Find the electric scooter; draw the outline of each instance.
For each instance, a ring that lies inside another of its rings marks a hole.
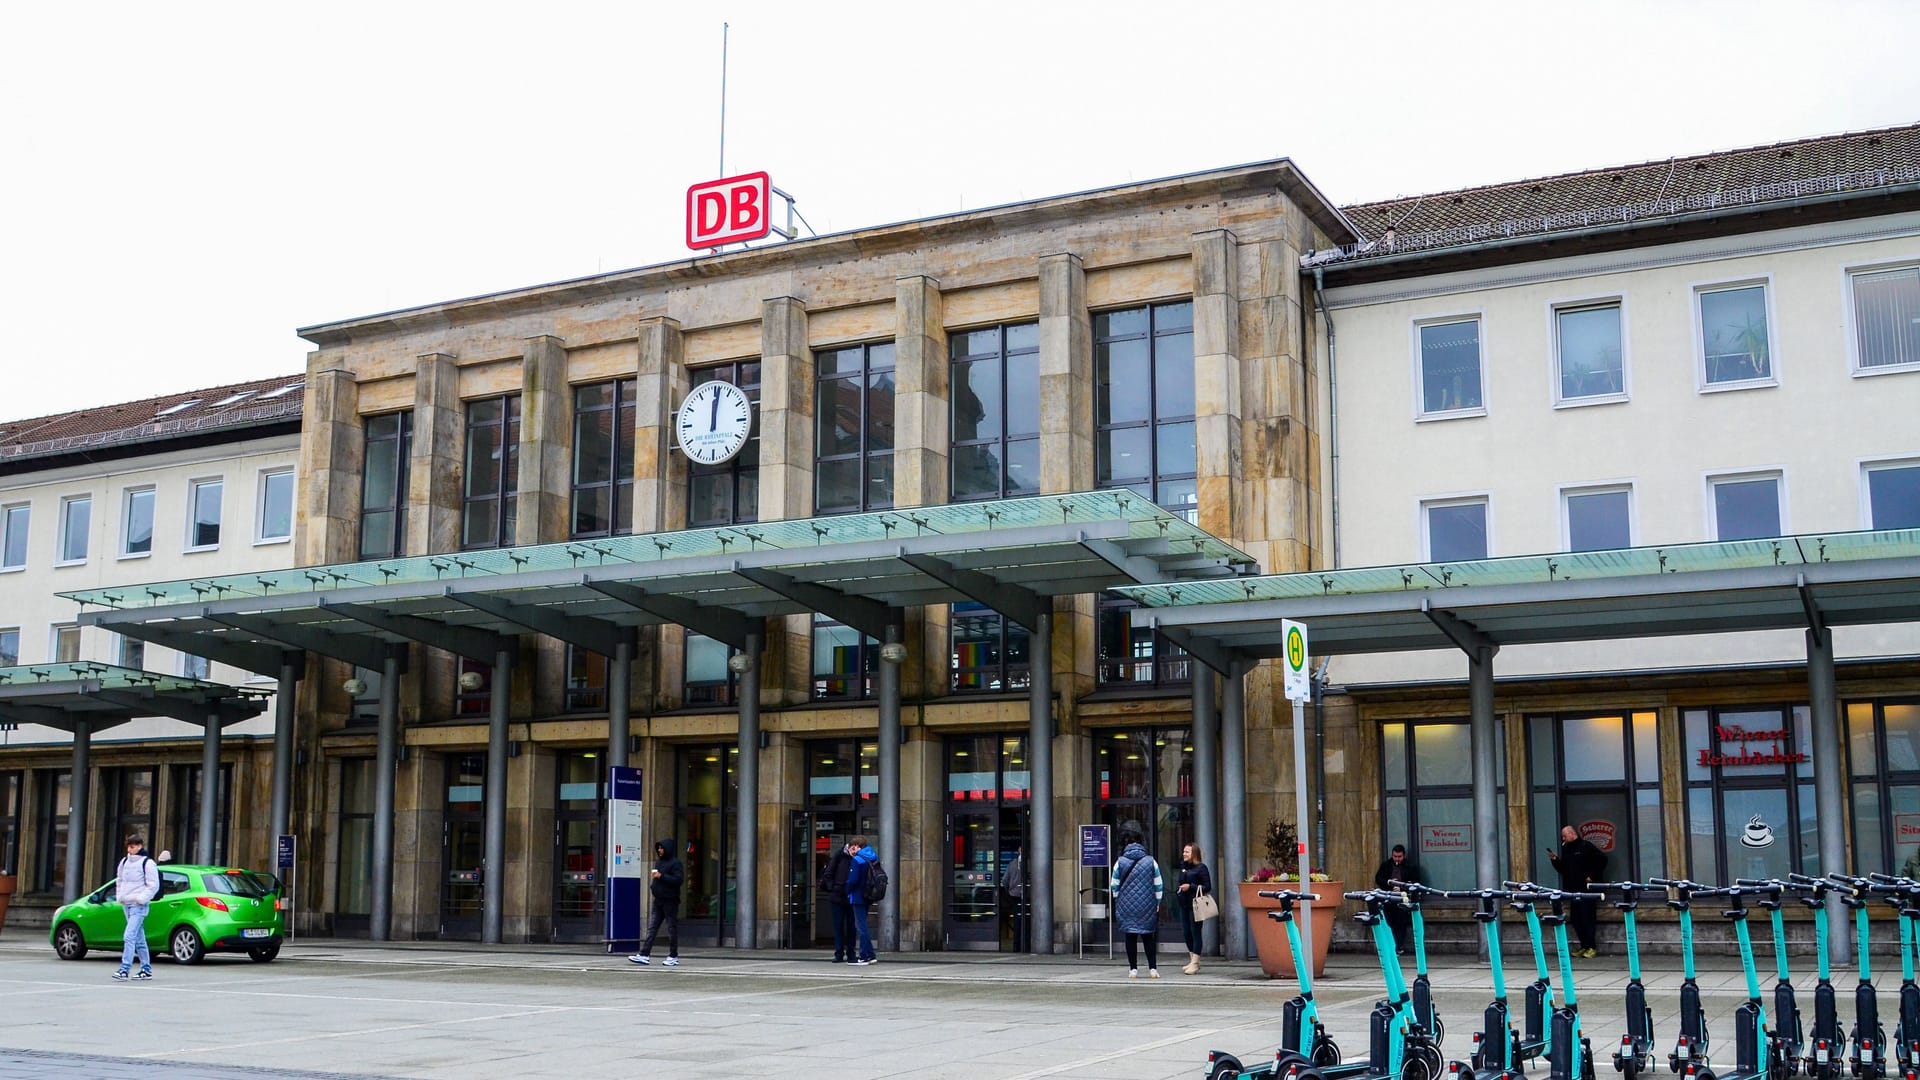
[[[1536,905],[1528,893],[1514,892],[1509,905],[1524,914],[1527,920],[1529,939],[1536,970],[1536,979],[1526,987],[1523,1017],[1523,1030],[1516,1051],[1519,1059],[1529,1064],[1544,1052],[1548,1043],[1548,1021],[1555,1009],[1552,983],[1544,946],[1542,924]],[[1509,890],[1523,890],[1529,888],[1528,883],[1505,881],[1503,887]]]
[[[1736,879],[1735,885],[1757,889],[1754,902],[1769,912],[1778,981],[1773,990],[1774,1024],[1769,1036],[1770,1049],[1775,1057],[1785,1061],[1787,1075],[1798,1074],[1804,1042],[1804,1030],[1788,966],[1782,909],[1787,885],[1779,880]]]
[[[1838,1022],[1836,993],[1831,980],[1828,921],[1825,899],[1832,886],[1824,881],[1793,873],[1785,884],[1813,914],[1816,944],[1818,980],[1814,993],[1813,1026],[1805,1045],[1804,1068],[1812,1080],[1838,1080],[1842,1072],[1842,1061],[1846,1044]]]
[[[1317,894],[1287,890],[1260,891],[1258,896],[1277,900],[1280,906],[1266,914],[1285,928],[1300,993],[1282,1004],[1282,1038],[1273,1063],[1246,1068],[1235,1055],[1219,1050],[1209,1052],[1209,1080],[1270,1075],[1291,1061],[1306,1062],[1330,1080],[1364,1071],[1364,1063],[1345,1069],[1340,1068],[1341,1052],[1322,1024],[1314,997],[1308,956],[1302,942],[1294,911],[1298,903],[1318,901]]]
[[[1349,1075],[1347,1066],[1336,1067],[1340,1076],[1356,1075],[1368,1080],[1441,1080],[1447,1066],[1430,1033],[1413,1016],[1409,988],[1399,963],[1396,946],[1383,914],[1387,905],[1405,902],[1405,894],[1387,889],[1345,893],[1345,898],[1365,903],[1366,909],[1354,917],[1370,930],[1388,997],[1376,1002],[1369,1016],[1369,1053],[1366,1063]],[[1276,1075],[1283,1080],[1335,1080],[1308,1062],[1296,1057],[1276,1064]]]
[[[1916,924],[1920,919],[1920,882],[1876,873],[1868,876],[1874,882],[1873,890],[1896,911],[1899,920],[1903,977],[1900,992],[1899,1018],[1896,1025],[1893,1047],[1896,1062],[1909,1080],[1915,1080],[1920,1070],[1920,985],[1916,985],[1914,955],[1916,947],[1920,947],[1920,934],[1916,934]]]
[[[1678,912],[1683,962],[1683,979],[1680,998],[1679,1030],[1674,1048],[1667,1057],[1670,1071],[1679,1073],[1696,1064],[1702,1067],[1708,1066],[1710,1038],[1696,979],[1692,910],[1692,896],[1709,887],[1686,879],[1651,878],[1649,884],[1667,889],[1667,906]]]
[[[1602,893],[1619,893],[1621,898],[1611,904],[1622,912],[1629,971],[1624,1003],[1627,1028],[1613,1056],[1613,1067],[1631,1080],[1655,1067],[1652,1012],[1646,1001],[1646,994],[1642,979],[1637,931],[1637,910],[1640,892],[1653,890],[1651,885],[1630,881],[1605,883],[1592,883],[1589,887]]]
[[[1848,1060],[1850,1075],[1866,1080],[1879,1080],[1885,1076],[1885,1033],[1877,1014],[1877,993],[1873,985],[1869,949],[1869,921],[1867,910],[1870,901],[1869,882],[1865,879],[1835,874],[1826,875],[1840,896],[1842,904],[1853,911],[1857,934],[1857,959],[1859,979],[1855,992],[1855,1022],[1851,1032],[1851,1049]]]
[[[1556,956],[1562,975],[1562,1004],[1552,1013],[1547,1056],[1550,1080],[1594,1080],[1595,1074],[1590,1043],[1582,1032],[1567,936],[1564,905],[1575,902],[1604,900],[1601,894],[1551,890],[1531,884],[1523,894],[1536,903],[1544,901],[1551,905],[1551,912],[1540,920],[1554,932]]]
[[[1763,891],[1747,887],[1735,887],[1701,890],[1695,893],[1695,898],[1726,897],[1730,904],[1721,914],[1733,924],[1749,998],[1735,1010],[1735,1042],[1736,1064],[1732,1072],[1718,1078],[1707,1064],[1695,1061],[1687,1065],[1683,1073],[1692,1080],[1785,1080],[1789,1062],[1776,1054],[1766,1028],[1766,1015],[1753,954],[1745,898]]]
[[[1468,899],[1478,902],[1473,918],[1481,924],[1485,935],[1495,995],[1484,1011],[1482,1028],[1473,1034],[1473,1049],[1468,1063],[1449,1062],[1450,1080],[1524,1080],[1519,1033],[1513,1029],[1510,1016],[1501,939],[1500,907],[1514,895],[1504,890],[1441,891],[1435,895],[1447,899]]]
[[[1404,894],[1403,906],[1410,910],[1415,959],[1415,976],[1410,986],[1411,1001],[1416,1020],[1427,1030],[1436,1045],[1444,1043],[1444,1023],[1435,1011],[1427,967],[1424,918],[1422,901],[1423,897],[1444,895],[1441,892],[1421,883],[1389,881],[1388,887]]]

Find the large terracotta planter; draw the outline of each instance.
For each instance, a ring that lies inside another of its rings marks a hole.
[[[1278,907],[1278,901],[1257,896],[1259,891],[1296,890],[1294,882],[1239,883],[1241,904],[1248,914],[1250,928],[1263,971],[1269,978],[1294,977],[1295,971],[1285,927],[1265,913]],[[1310,951],[1314,977],[1323,975],[1334,927],[1342,901],[1343,883],[1336,881],[1311,883],[1307,890],[1322,898],[1312,904],[1311,939],[1302,942]]]
[[[17,878],[12,875],[0,874],[0,930],[4,929],[5,919],[10,900],[17,887]]]

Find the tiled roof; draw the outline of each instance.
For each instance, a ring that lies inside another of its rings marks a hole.
[[[1724,207],[1755,206],[1823,194],[1920,182],[1920,124],[1841,134],[1347,206],[1342,211],[1366,239],[1360,247],[1343,252],[1345,257],[1376,256],[1651,219]]]
[[[294,374],[21,420],[0,422],[0,461],[17,459],[232,428],[244,428],[301,416],[304,374]]]

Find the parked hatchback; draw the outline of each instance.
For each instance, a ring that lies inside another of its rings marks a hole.
[[[151,905],[144,927],[150,951],[155,955],[170,955],[180,963],[197,964],[210,952],[243,952],[256,962],[271,962],[278,954],[284,935],[282,884],[272,875],[239,868],[167,864],[160,866],[161,892]],[[115,899],[116,883],[110,882],[56,911],[49,939],[60,959],[78,961],[94,948],[119,954],[127,925],[124,910]]]

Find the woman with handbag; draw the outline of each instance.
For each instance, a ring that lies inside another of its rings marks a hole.
[[[1213,884],[1209,868],[1205,865],[1200,847],[1190,842],[1183,849],[1177,897],[1185,943],[1189,954],[1189,963],[1181,970],[1189,975],[1198,973],[1203,945],[1201,923],[1218,915],[1218,905],[1213,893]]]

